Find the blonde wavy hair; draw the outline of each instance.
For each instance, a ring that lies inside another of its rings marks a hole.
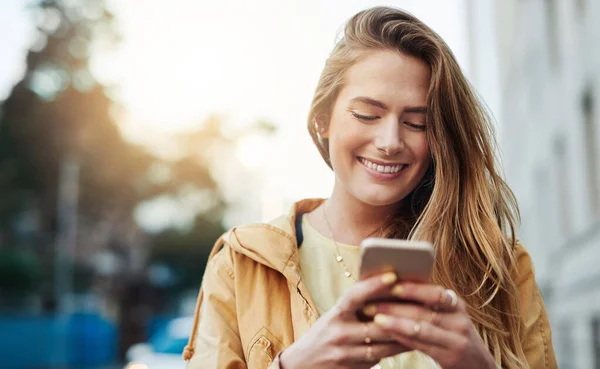
[[[497,362],[504,368],[523,368],[526,362],[520,339],[523,326],[520,316],[517,288],[513,277],[517,267],[514,252],[516,245],[515,226],[519,221],[519,210],[514,196],[498,170],[493,127],[486,111],[476,96],[447,45],[435,32],[414,16],[399,9],[387,7],[375,7],[358,13],[349,20],[340,39],[328,59],[319,80],[308,117],[308,129],[323,158],[330,167],[328,142],[317,133],[326,125],[337,96],[343,86],[346,71],[372,50],[394,50],[420,59],[430,66],[431,78],[427,100],[427,136],[433,160],[428,171],[419,185],[401,204],[397,215],[383,230],[386,237],[424,239],[433,242],[436,248],[436,263],[433,275],[433,282],[457,291],[468,305],[469,313],[480,335]]]

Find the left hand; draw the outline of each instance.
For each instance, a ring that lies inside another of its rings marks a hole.
[[[428,355],[436,361],[445,369],[482,369],[486,368],[495,369],[496,365],[492,356],[477,332],[467,312],[466,303],[452,292],[436,285],[404,282],[396,285],[392,290],[392,294],[396,297],[415,302],[392,302],[374,303],[364,309],[364,313],[375,317],[375,323],[382,327],[393,338],[401,344],[412,349],[418,350]]]

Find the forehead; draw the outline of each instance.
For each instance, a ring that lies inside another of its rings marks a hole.
[[[379,100],[391,106],[406,105],[410,104],[421,105],[425,104],[430,81],[430,68],[424,61],[408,55],[393,51],[376,50],[378,51],[370,51],[348,70],[344,79],[344,87],[340,94],[340,98],[351,99],[356,96],[363,95]]]

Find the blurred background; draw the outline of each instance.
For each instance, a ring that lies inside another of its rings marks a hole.
[[[180,355],[191,328],[191,318],[206,259],[215,239],[230,225],[268,220],[286,211],[294,199],[328,196],[334,179],[307,135],[305,118],[320,71],[345,21],[357,11],[376,5],[397,5],[419,16],[447,41],[471,81],[495,117],[506,176],[520,202],[523,221],[519,234],[532,255],[553,328],[554,342],[561,368],[600,369],[600,97],[600,0],[398,0],[385,3],[367,0],[322,1],[240,0],[204,1],[112,0],[0,0],[0,368],[51,368],[184,368]]]

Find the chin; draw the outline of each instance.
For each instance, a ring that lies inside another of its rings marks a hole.
[[[381,207],[385,207],[396,204],[400,203],[409,193],[395,194],[391,194],[381,193],[384,191],[375,191],[370,193],[363,191],[357,191],[353,194],[355,198],[364,203],[373,206]]]

